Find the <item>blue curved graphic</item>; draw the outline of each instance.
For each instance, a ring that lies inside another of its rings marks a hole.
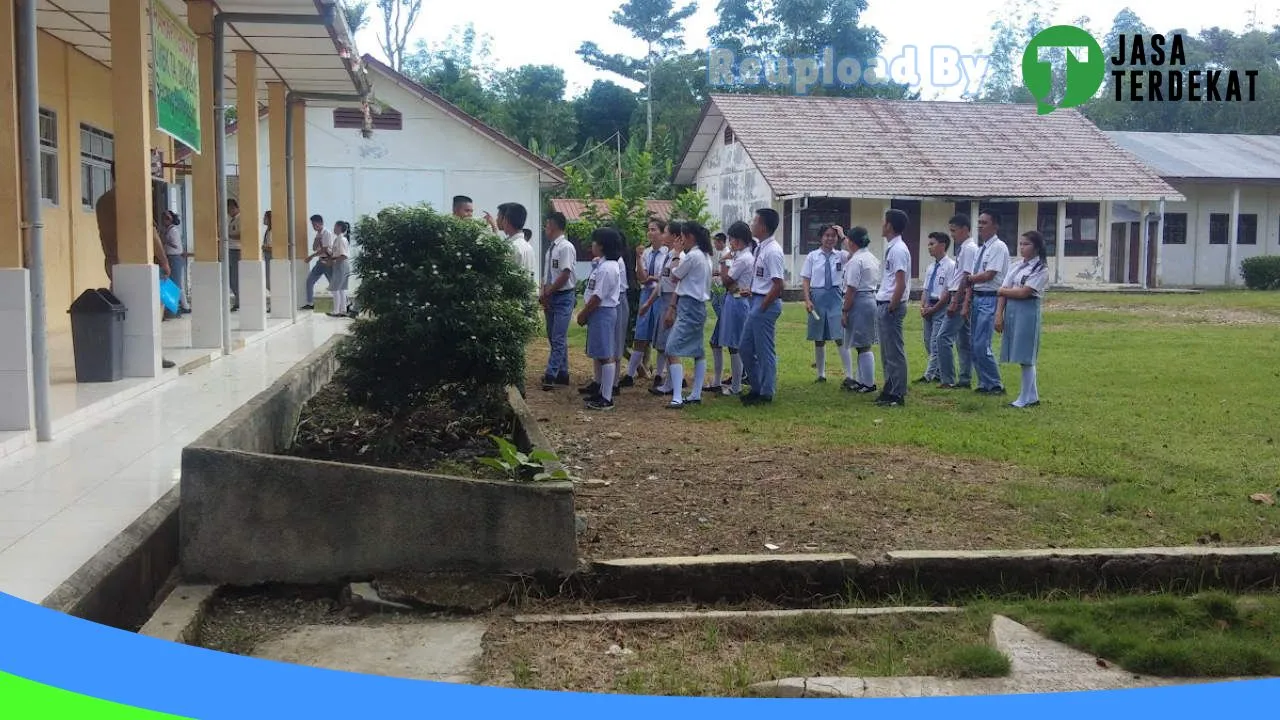
[[[625,719],[724,718],[773,720],[808,711],[910,720],[982,718],[1088,719],[1149,717],[1201,720],[1228,712],[1267,711],[1280,695],[1280,679],[1131,690],[1012,696],[852,700],[668,698],[521,690],[404,680],[331,671],[223,654],[128,633],[80,620],[0,593],[0,673],[117,704],[201,720],[264,718],[437,717],[540,717]],[[0,695],[0,717],[4,717],[5,698]]]

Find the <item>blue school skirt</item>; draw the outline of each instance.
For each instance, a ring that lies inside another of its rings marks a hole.
[[[587,355],[596,360],[608,360],[616,357],[617,342],[616,327],[618,316],[616,308],[610,307],[599,307],[588,317],[587,338]]]
[[[1041,331],[1041,308],[1040,299],[1035,297],[1026,299],[1006,299],[1004,314],[1004,329],[1001,343],[1000,362],[1034,366],[1037,362]]]
[[[666,342],[665,353],[671,357],[699,359],[705,357],[705,327],[707,316],[706,302],[697,300],[687,296],[679,296],[675,323]]]
[[[739,346],[742,334],[750,308],[750,297],[726,296],[720,320],[718,324],[721,332],[722,345],[736,350]]]
[[[845,346],[851,348],[871,347],[877,343],[877,307],[874,292],[870,291],[856,292],[855,298],[847,317],[847,324],[844,330]]]
[[[844,334],[844,329],[841,324],[843,297],[838,288],[826,287],[811,290],[810,294],[814,307],[814,311],[820,316],[816,320],[811,313],[807,317],[807,340],[813,342],[821,342],[843,340]]]
[[[650,310],[650,314],[655,314],[654,321],[656,323],[655,340],[654,346],[660,351],[665,352],[671,328],[666,327],[664,320],[665,314],[675,298],[675,293],[666,293],[661,295]]]
[[[723,308],[727,295],[724,293],[712,294],[711,305],[716,318],[709,344],[713,347],[723,347],[725,343],[722,335],[723,315]]]
[[[629,300],[625,294],[617,305],[616,312],[617,317],[615,329],[616,339],[616,350],[615,357],[620,358],[625,357],[627,331],[630,319],[630,313]]]
[[[643,316],[637,316],[635,331],[635,341],[640,342],[652,343],[656,339],[658,324],[661,318],[660,302],[655,302],[654,306]],[[637,309],[637,313],[657,290],[657,286],[646,286],[641,289],[639,301],[640,305]]]

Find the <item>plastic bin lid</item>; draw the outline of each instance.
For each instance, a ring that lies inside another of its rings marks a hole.
[[[111,313],[121,312],[125,309],[123,303],[107,289],[87,289],[78,296],[69,309],[68,313],[88,314]]]

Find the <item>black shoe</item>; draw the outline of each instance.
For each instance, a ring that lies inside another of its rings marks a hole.
[[[562,386],[567,386],[571,385],[571,381],[570,377],[568,373],[564,373],[555,378],[555,384]]]
[[[597,396],[601,388],[598,382],[593,381],[587,385],[578,389],[578,393],[586,396],[589,398],[593,398]]]
[[[914,381],[917,384],[928,384],[934,382],[934,381],[926,376],[923,376]]]
[[[587,408],[596,411],[611,411],[615,407],[613,402],[599,397],[597,397],[587,402]]]
[[[656,387],[652,387],[647,391],[651,394],[657,396],[665,396],[673,393],[670,391],[665,392]]]
[[[551,391],[554,386],[554,378],[549,375],[544,375],[541,382],[541,387],[543,391]]]
[[[824,376],[818,376],[820,377],[816,378],[815,383],[824,383],[828,382],[827,378]]]
[[[308,304],[301,307],[300,310],[309,311],[314,310],[314,305],[310,304]]]
[[[634,378],[628,374],[622,378],[618,385],[621,388],[626,388],[633,387],[635,384]]]
[[[666,406],[667,409],[672,410],[680,410],[684,408],[685,403],[677,403],[673,401]]]
[[[170,360],[166,359],[162,359],[162,368],[166,369],[170,369],[176,367],[176,363]]]
[[[613,389],[613,396],[616,397],[620,394],[622,389],[621,386],[615,386]]]
[[[854,392],[861,386],[858,382],[852,379],[847,378],[842,381],[841,386],[843,390]]]
[[[684,401],[684,405],[693,405],[697,406],[702,404],[702,398],[689,398]]]
[[[990,389],[988,394],[992,395],[1003,396],[1007,394],[1006,389],[1002,386],[996,386],[998,387]]]
[[[876,385],[872,385],[868,386],[859,384],[856,390],[857,393],[862,394],[868,394],[872,393],[877,392],[878,388]]]

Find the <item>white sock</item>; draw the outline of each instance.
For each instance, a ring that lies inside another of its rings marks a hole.
[[[740,353],[732,353],[730,357],[731,365],[731,391],[736,393],[741,391],[742,386],[743,362]]]
[[[850,349],[841,344],[837,346],[845,377],[851,380],[854,378],[852,355]]]
[[[670,377],[670,383],[673,403],[678,404],[682,403],[683,366],[679,363],[670,363],[668,366]]]
[[[333,304],[332,313],[339,314],[345,312],[345,307],[343,303],[343,299],[345,294],[343,291],[332,291],[332,298]]]
[[[713,348],[714,367],[714,385],[718,386],[723,377],[724,361],[724,353],[723,348]]]
[[[705,357],[700,358],[695,361],[693,389],[689,397],[690,400],[700,400],[704,384],[707,367],[707,362]]]
[[[630,359],[626,375],[630,377],[634,378],[643,359],[643,354],[633,350]]]
[[[603,398],[608,401],[612,401],[614,387],[616,376],[617,364],[613,362],[609,362],[601,365],[601,382],[600,393]]]
[[[1019,397],[1015,404],[1019,407],[1024,407],[1038,401],[1037,374],[1035,365],[1022,365],[1022,389]]]
[[[668,366],[668,358],[664,353],[659,357],[655,374],[654,376],[663,377]]]
[[[815,346],[815,360],[817,368],[817,374],[820,378],[825,377],[826,371],[826,359],[825,346]]]
[[[859,377],[857,381],[864,386],[871,387],[875,385],[875,354],[869,351],[860,354],[858,360],[858,373]]]

